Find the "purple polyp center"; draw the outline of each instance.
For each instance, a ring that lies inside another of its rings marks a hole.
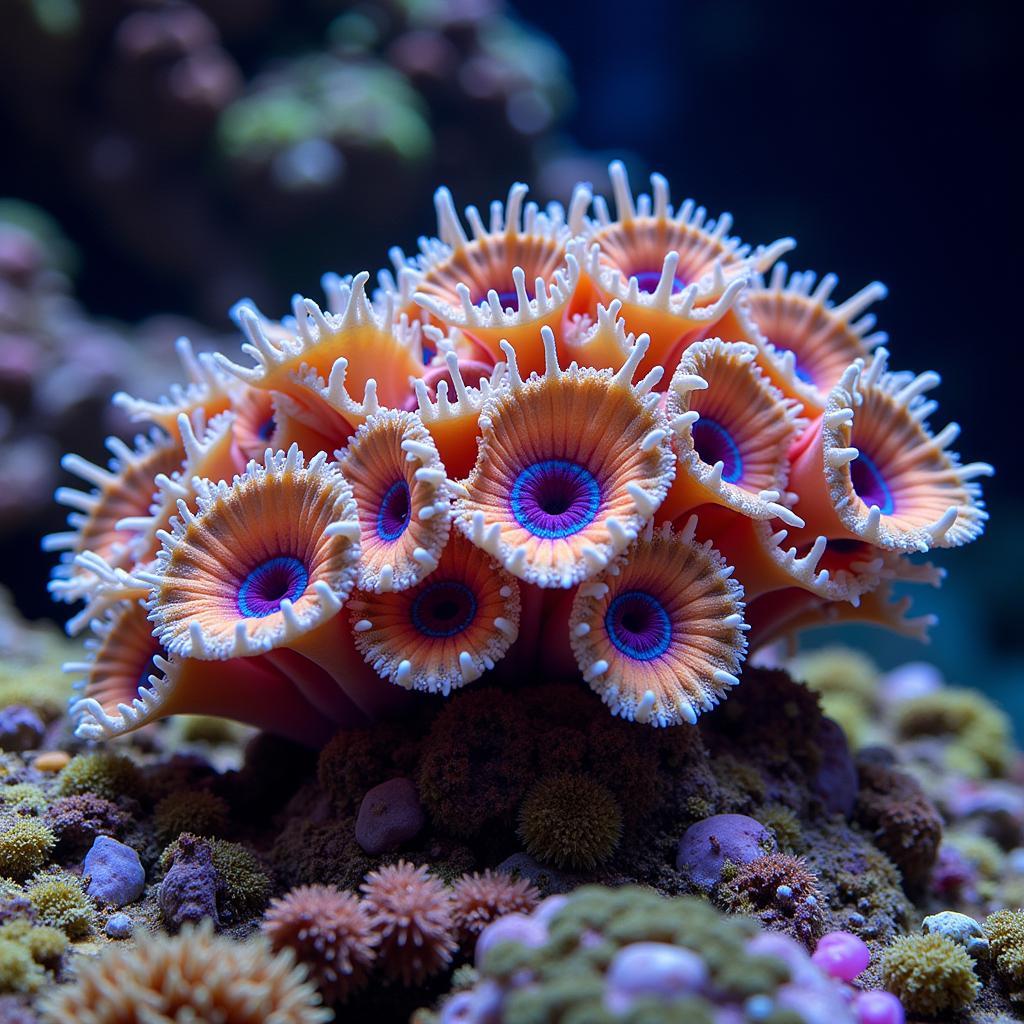
[[[423,634],[433,638],[447,638],[461,633],[471,625],[476,615],[478,606],[477,600],[470,588],[460,582],[452,580],[442,580],[426,584],[412,604],[411,615],[414,626]]]
[[[605,615],[605,626],[609,637],[616,648],[624,655],[634,660],[649,661],[661,656],[669,647],[672,637],[671,621],[661,602],[645,591],[631,590],[616,596],[609,605]]]
[[[636,278],[640,290],[644,292],[651,293],[655,292],[660,282],[662,274],[660,270],[644,270],[631,275]],[[678,276],[674,276],[672,284],[672,294],[676,294],[682,291],[686,286],[685,282]]]
[[[740,450],[729,432],[715,420],[703,416],[691,427],[694,446],[703,462],[713,465],[719,461],[723,462],[722,480],[732,484],[741,478],[743,471],[743,462]]]
[[[519,312],[519,299],[518,292],[514,288],[510,289],[500,290],[495,289],[501,309],[506,310],[510,309],[514,312]],[[475,304],[479,305],[487,302],[487,295],[483,294],[474,299]],[[534,298],[533,293],[527,288],[527,297],[531,300]]]
[[[594,521],[600,506],[600,489],[594,476],[584,467],[568,460],[550,459],[532,464],[521,471],[514,483],[511,495],[511,508],[516,521],[533,535],[548,539],[561,538],[578,533]]]
[[[239,589],[237,600],[239,612],[246,617],[263,617],[279,612],[282,601],[286,599],[294,602],[305,592],[308,582],[308,572],[305,566],[299,559],[289,556],[277,556],[262,563],[249,572]]]
[[[411,515],[411,497],[407,482],[403,479],[397,481],[389,487],[382,500],[377,519],[377,531],[381,539],[388,541],[396,540],[404,533],[410,521]]]
[[[862,451],[850,465],[852,486],[859,498],[868,506],[877,506],[882,514],[891,515],[894,509],[894,502],[891,490],[873,460]]]
[[[257,431],[257,435],[260,440],[266,441],[270,440],[276,429],[276,421],[274,417],[270,416],[261,423]]]

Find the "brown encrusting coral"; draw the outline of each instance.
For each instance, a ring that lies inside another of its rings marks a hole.
[[[938,812],[913,777],[885,765],[861,762],[858,769],[860,785],[856,813],[857,821],[872,833],[876,845],[892,859],[902,872],[905,884],[909,890],[920,890],[927,882],[937,856],[942,833],[942,821]]]

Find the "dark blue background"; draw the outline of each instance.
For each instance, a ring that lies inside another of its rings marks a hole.
[[[921,589],[915,603],[942,616],[930,650],[866,630],[841,634],[889,661],[928,655],[954,680],[991,689],[1024,718],[1024,571],[1021,427],[1020,164],[1010,153],[1021,142],[1020,34],[1005,3],[860,3],[783,4],[746,0],[672,3],[662,0],[576,4],[520,0],[519,11],[554,37],[572,61],[579,102],[570,127],[583,145],[615,154],[629,148],[643,165],[667,174],[677,200],[691,195],[715,214],[729,209],[744,241],[763,242],[790,233],[800,242],[790,265],[839,274],[841,298],[877,277],[889,286],[890,297],[876,308],[897,368],[940,371],[938,427],[951,418],[964,427],[958,447],[965,460],[994,462],[998,476],[984,485],[993,521],[981,542],[941,559],[951,572],[942,593]]]

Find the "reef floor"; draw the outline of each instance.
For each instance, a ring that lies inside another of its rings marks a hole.
[[[582,685],[537,680],[514,687],[475,686],[446,700],[425,698],[411,717],[337,735],[319,752],[218,720],[186,718],[159,723],[115,742],[92,746],[71,734],[58,664],[67,653],[58,634],[26,627],[5,611],[0,638],[0,1021],[282,1021],[501,1022],[828,1021],[895,1022],[893,1003],[870,1004],[860,993],[881,988],[899,996],[907,1020],[996,1021],[1020,1019],[1024,981],[1024,913],[1014,913],[1024,900],[1024,763],[1005,715],[979,692],[945,685],[936,670],[921,663],[882,675],[864,656],[835,648],[749,671],[729,700],[693,727],[650,729],[616,718]],[[832,959],[846,965],[866,945],[868,965],[829,967],[823,935],[858,938]],[[142,1017],[143,1004],[166,1016]]]

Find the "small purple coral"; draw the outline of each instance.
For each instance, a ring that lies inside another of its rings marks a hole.
[[[45,731],[45,724],[32,709],[21,705],[10,705],[0,709],[0,750],[18,752],[35,749],[40,745]]]
[[[210,844],[184,833],[178,840],[178,847],[171,866],[159,888],[158,901],[165,920],[171,928],[177,928],[186,922],[197,922],[207,917],[211,919],[215,927],[219,926],[220,920],[217,908],[217,898],[221,883],[212,861]]]
[[[902,1005],[896,996],[888,992],[875,990],[858,993],[854,1000],[853,1007],[857,1017],[858,1024],[905,1024],[905,1015]]]

